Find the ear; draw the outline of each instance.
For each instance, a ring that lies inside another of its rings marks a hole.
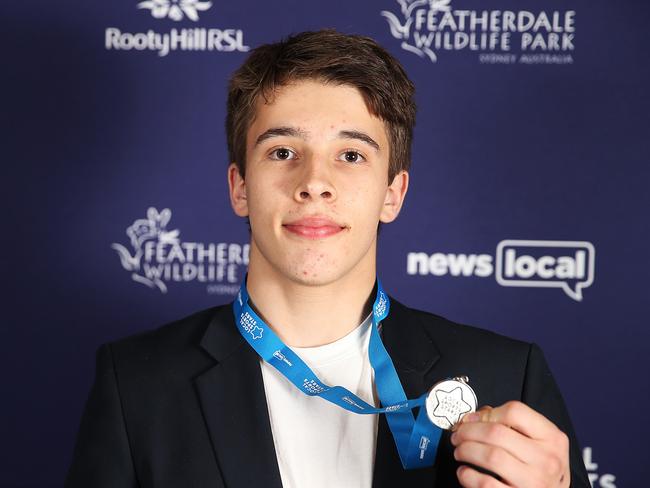
[[[401,171],[396,175],[386,190],[386,194],[383,206],[380,215],[380,221],[384,223],[390,223],[396,219],[401,209],[408,189],[409,175],[407,171]]]
[[[246,189],[245,179],[241,174],[238,167],[235,163],[231,163],[228,168],[228,182],[231,205],[235,214],[240,217],[247,217],[249,214],[248,209]]]

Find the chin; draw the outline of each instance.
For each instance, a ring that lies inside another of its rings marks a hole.
[[[338,270],[332,266],[304,266],[304,265],[297,268],[291,269],[289,273],[290,277],[293,281],[303,285],[312,286],[321,286],[330,284],[336,281],[345,273],[341,270]]]

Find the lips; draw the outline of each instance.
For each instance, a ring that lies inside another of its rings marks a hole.
[[[312,239],[323,239],[337,234],[347,228],[326,217],[307,217],[284,224],[283,227],[292,234],[305,238]]]

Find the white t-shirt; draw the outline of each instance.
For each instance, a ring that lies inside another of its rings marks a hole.
[[[261,366],[271,426],[280,473],[284,488],[368,487],[372,485],[377,429],[377,415],[357,415],[318,397],[310,397],[297,388],[274,368],[262,360]],[[343,386],[370,404],[379,405],[373,386],[374,374],[369,361],[368,350],[371,327],[371,315],[361,325],[347,335],[333,343],[321,346],[306,348],[292,348],[325,384]]]

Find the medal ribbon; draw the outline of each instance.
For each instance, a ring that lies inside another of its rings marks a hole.
[[[369,361],[375,373],[375,383],[382,408],[376,408],[342,386],[331,386],[324,383],[317,376],[290,347],[286,346],[267,324],[258,316],[249,304],[249,297],[245,279],[233,304],[234,317],[240,333],[261,358],[274,367],[299,389],[309,396],[318,396],[344,409],[357,414],[385,414],[398,451],[401,462],[405,469],[425,467],[433,465],[442,430],[430,422],[427,416],[425,406],[426,394],[416,399],[408,400],[391,359],[382,343],[377,325],[389,314],[390,302],[377,279],[377,294],[373,305],[371,333],[369,345]],[[419,412],[416,420],[411,410],[419,406]]]

